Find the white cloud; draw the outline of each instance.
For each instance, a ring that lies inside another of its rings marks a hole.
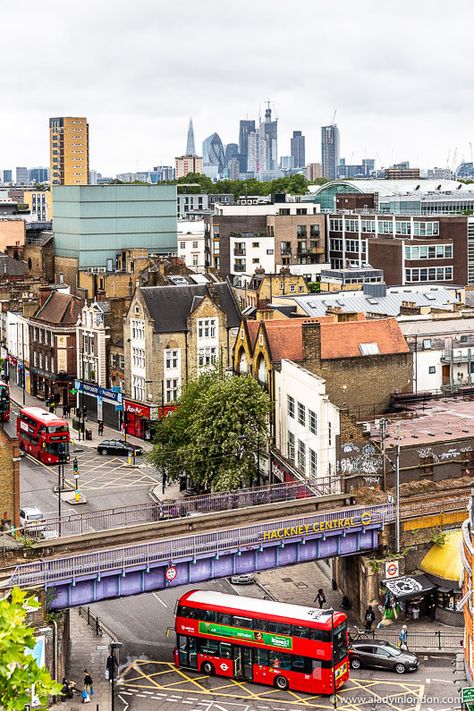
[[[267,98],[272,100],[279,119],[279,153],[288,154],[290,131],[300,128],[307,136],[307,159],[319,160],[320,126],[329,121],[336,108],[343,154],[348,161],[374,155],[383,164],[406,159],[423,166],[445,165],[448,152],[458,148],[458,158],[469,157],[469,142],[473,139],[474,88],[471,77],[474,54],[471,32],[474,15],[473,0],[461,0],[451,9],[442,1],[379,3],[374,0],[338,0],[337,4],[311,0],[287,3],[264,0],[185,0],[177,4],[154,0],[83,0],[79,3],[25,0],[15,8],[11,3],[2,8],[2,64],[0,70],[0,168],[48,163],[48,117],[56,115],[86,115],[90,122],[91,166],[107,174],[173,162],[173,157],[184,150],[188,117],[193,116],[197,142],[216,130],[224,142],[237,140],[239,118],[255,117]]]

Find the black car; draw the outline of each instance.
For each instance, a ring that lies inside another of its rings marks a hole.
[[[401,650],[388,642],[381,640],[358,640],[351,643],[349,650],[350,664],[352,669],[357,669],[364,667],[387,669],[394,671],[400,675],[408,671],[414,671],[418,669],[419,661],[418,657],[414,654],[408,651]]]
[[[102,455],[127,455],[142,455],[144,452],[142,447],[133,444],[124,440],[117,439],[103,440],[97,447],[97,452]]]

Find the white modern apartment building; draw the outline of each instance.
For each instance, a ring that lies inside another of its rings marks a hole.
[[[77,372],[81,379],[105,388],[107,384],[107,341],[109,337],[106,321],[106,315],[110,313],[110,304],[106,302],[94,302],[83,305],[80,318],[76,327],[77,361]]]
[[[340,422],[339,409],[329,401],[325,388],[325,380],[293,362],[283,358],[280,371],[275,371],[275,436],[277,449],[300,470],[303,477],[309,480],[320,489],[321,494],[337,493],[341,491],[341,483],[337,473],[337,439],[340,433]]]

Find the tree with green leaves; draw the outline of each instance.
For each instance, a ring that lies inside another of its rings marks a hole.
[[[60,692],[61,686],[53,681],[47,669],[39,667],[31,652],[35,646],[35,638],[33,629],[27,625],[26,618],[29,610],[38,608],[39,604],[35,597],[26,597],[26,592],[14,588],[9,597],[0,601],[0,711],[23,711],[26,705],[31,704],[32,690],[41,703],[46,703],[49,696]]]
[[[218,371],[202,375],[187,385],[179,401],[177,410],[158,424],[150,460],[165,473],[168,480],[177,481],[184,473],[190,482],[199,490],[223,491],[258,484],[259,480],[257,464],[259,455],[266,447],[269,416],[271,408],[269,397],[252,376],[227,376]]]

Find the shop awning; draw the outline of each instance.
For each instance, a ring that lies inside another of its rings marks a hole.
[[[420,568],[422,571],[445,581],[450,581],[457,585],[463,571],[461,556],[462,531],[459,529],[445,532],[445,541],[442,545],[434,544],[421,561]],[[450,583],[444,582],[443,587],[450,587]]]
[[[406,599],[416,597],[423,597],[436,591],[437,587],[426,575],[416,575],[414,576],[405,576],[384,581],[385,586],[394,597],[398,599]]]

